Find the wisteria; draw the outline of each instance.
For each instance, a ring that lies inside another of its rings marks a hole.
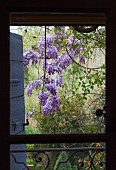
[[[24,67],[27,68],[28,68],[28,66],[31,60],[32,62],[32,64],[37,64],[38,60],[40,57],[39,53],[32,50],[29,51],[24,53],[23,55],[23,59]]]
[[[40,88],[42,84],[42,80],[37,79],[37,80],[32,81],[28,84],[26,88],[26,92],[28,96],[31,96],[32,94],[33,89],[35,88],[36,90]]]
[[[82,55],[80,58],[80,63],[86,64],[85,63],[85,59]]]
[[[34,81],[32,81],[27,85],[26,92],[28,96],[31,96],[32,95],[32,91],[34,88]]]
[[[43,113],[47,116],[48,116],[56,111],[60,111],[60,100],[57,95],[53,96],[48,100],[50,101],[46,102],[46,104],[42,106]]]
[[[56,59],[58,56],[57,52],[57,48],[54,46],[49,46],[51,47],[47,48],[46,52],[46,56],[49,58]]]
[[[45,84],[46,89],[53,95],[56,95],[57,93],[57,91],[55,83],[51,83],[49,84]]]
[[[57,76],[56,82],[56,86],[60,86],[60,88],[63,84],[62,75],[58,75],[60,76]]]
[[[48,97],[49,93],[47,91],[43,91],[38,94],[38,98],[39,98],[42,106],[44,106],[47,102]]]
[[[41,87],[42,83],[42,80],[38,79],[34,81],[35,87],[36,91],[37,90]]]
[[[46,38],[46,56],[48,59],[52,59],[50,58],[55,59],[58,57],[58,53],[57,48],[53,45],[52,44],[53,39],[51,35],[47,35]],[[42,37],[40,41],[39,40],[39,45],[38,46],[41,54],[41,58],[46,58],[44,57],[45,55],[45,37]]]
[[[33,65],[34,64],[41,63],[41,69],[43,70],[43,74],[46,73],[45,76],[41,76],[35,80],[32,81],[27,85],[26,90],[27,96],[31,96],[33,93],[34,88],[38,93],[38,96],[39,102],[41,106],[42,111],[45,116],[48,116],[56,112],[60,111],[60,104],[61,104],[60,100],[58,96],[58,87],[62,87],[63,83],[63,79],[62,74],[64,69],[65,70],[71,65],[69,64],[73,64],[73,60],[70,57],[66,51],[59,51],[56,46],[53,39],[52,35],[48,34],[46,36],[46,45],[45,44],[45,37],[43,36],[40,40],[38,44],[38,52],[36,51],[31,50],[25,53],[24,54],[24,68],[28,68],[31,60]],[[81,41],[76,39],[72,36],[68,38],[67,48],[72,58],[74,59],[78,57],[80,62],[84,64],[85,64],[85,60],[83,56],[79,54],[84,50],[81,45]],[[61,35],[60,31],[55,32],[57,33],[55,38],[59,38],[60,34]],[[45,45],[46,49],[45,51]],[[46,62],[45,60],[46,57]],[[45,53],[46,50],[46,54]]]
[[[45,45],[45,37],[43,36],[39,42],[39,45],[38,46],[41,51],[44,51]],[[52,36],[49,34],[47,35],[46,36],[46,47],[49,47],[51,44],[53,40]]]
[[[58,64],[59,68],[63,69],[61,70],[65,69],[70,65],[71,61],[70,56],[69,58],[68,54],[65,54],[59,58]]]

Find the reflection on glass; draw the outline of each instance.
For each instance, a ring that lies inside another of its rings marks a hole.
[[[104,26],[99,26],[94,30],[87,33],[79,32],[71,26],[21,26],[17,27],[11,27],[11,32],[15,31],[15,33],[22,35],[23,39],[23,54],[24,76],[24,85],[25,107],[25,116],[28,121],[29,119],[29,126],[25,126],[26,134],[32,134],[69,133],[101,133],[105,132],[104,110],[105,102],[105,79],[106,75],[105,70],[105,65],[106,31]],[[100,114],[96,114],[96,110],[101,111]]]

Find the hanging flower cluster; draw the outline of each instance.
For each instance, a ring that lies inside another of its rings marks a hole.
[[[33,92],[33,89],[39,90],[38,98],[40,102],[42,111],[44,115],[48,116],[52,114],[57,111],[60,111],[60,104],[61,104],[60,100],[58,96],[58,87],[62,87],[63,83],[62,72],[71,64],[73,64],[73,60],[72,60],[67,52],[63,52],[61,55],[59,51],[58,53],[57,47],[53,44],[53,37],[50,34],[46,35],[46,50],[45,49],[45,37],[43,36],[39,42],[38,46],[39,50],[39,53],[32,50],[29,51],[25,53],[24,54],[23,59],[24,57],[24,68],[28,68],[30,61],[33,65],[37,64],[39,60],[43,60],[42,62],[41,69],[42,67],[44,73],[46,73],[45,76],[42,76],[33,81],[32,81],[28,84],[26,88],[26,92],[28,96],[31,96]],[[70,54],[73,58],[74,59],[79,58],[81,63],[85,63],[85,60],[82,55],[80,55],[83,50],[80,40],[74,39],[73,35],[68,39],[68,43],[67,47]],[[57,38],[59,38],[59,35],[57,31],[56,34]],[[46,55],[45,54],[45,50],[46,51]],[[45,61],[45,55],[46,59]]]
[[[40,57],[39,53],[32,50],[29,51],[23,54],[23,59],[24,67],[27,68],[28,68],[30,62],[31,60],[33,65],[36,64],[37,64],[38,60]]]

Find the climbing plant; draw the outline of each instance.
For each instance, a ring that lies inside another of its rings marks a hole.
[[[58,133],[60,132],[65,133],[73,133],[97,132],[101,132],[104,128],[103,118],[99,117],[96,117],[95,113],[96,109],[101,108],[105,105],[105,50],[106,46],[105,44],[106,34],[105,27],[101,26],[98,27],[94,30],[88,33],[79,32],[72,26],[18,26],[18,32],[23,35],[23,42],[24,52],[23,56],[25,77],[25,96],[26,112],[26,116],[30,116],[34,117],[37,121],[37,126],[39,130],[39,133]]]

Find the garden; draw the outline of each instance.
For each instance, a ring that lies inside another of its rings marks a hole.
[[[105,64],[106,56],[105,52],[106,48],[106,31],[104,26],[95,26],[94,30],[90,30],[90,26],[18,26],[16,29],[18,34],[21,34],[23,38],[23,52],[24,74],[24,83],[25,105],[25,115],[26,119],[29,119],[29,125],[25,129],[25,134],[68,134],[99,133],[105,133],[105,105],[106,75]],[[95,151],[79,152],[72,157],[73,153],[72,151],[63,151],[59,152],[53,152],[47,153],[52,161],[47,169],[50,170],[60,170],[95,169],[99,170],[104,169],[105,153],[103,152],[96,153]],[[105,147],[105,143],[100,143],[62,144],[27,144],[27,148],[64,148],[77,147],[75,148],[84,147]],[[27,153],[27,165],[34,165],[29,169],[34,170],[39,169],[41,170],[45,168],[46,156],[45,154],[37,159],[39,161],[33,161],[34,153]],[[91,163],[94,158],[95,164]],[[63,161],[65,163],[58,163]]]

